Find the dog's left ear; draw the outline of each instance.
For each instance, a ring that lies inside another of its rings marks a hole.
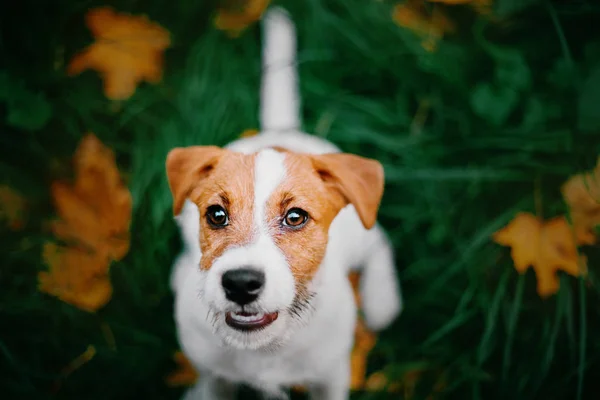
[[[327,186],[335,190],[336,194],[340,195],[344,206],[350,203],[355,207],[363,225],[367,229],[372,228],[376,222],[378,211],[384,188],[384,171],[382,166],[378,161],[346,153],[331,153],[319,155],[312,155],[313,166]]]
[[[166,171],[170,189],[173,197],[173,211],[174,215],[179,215],[186,199],[192,191],[214,168],[225,151],[221,148],[214,146],[191,146],[172,149],[168,154],[166,160]]]

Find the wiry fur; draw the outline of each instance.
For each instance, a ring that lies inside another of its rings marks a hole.
[[[182,212],[175,218],[182,234],[184,249],[175,262],[170,284],[175,294],[175,317],[179,339],[184,352],[201,374],[199,383],[187,392],[186,398],[204,400],[234,398],[234,384],[245,383],[273,397],[286,397],[284,387],[297,384],[309,385],[313,399],[347,400],[349,379],[349,355],[353,342],[356,308],[347,275],[351,269],[362,269],[360,292],[367,325],[376,330],[384,329],[398,316],[402,307],[400,287],[396,276],[392,248],[380,225],[365,229],[353,205],[348,205],[337,214],[329,229],[329,239],[324,257],[316,273],[305,286],[295,281],[284,256],[273,243],[268,227],[260,225],[264,219],[261,209],[266,197],[288,172],[282,167],[281,154],[267,148],[275,146],[299,153],[323,154],[340,152],[338,148],[328,141],[299,131],[299,98],[297,93],[295,61],[295,34],[293,24],[283,10],[274,8],[264,16],[265,41],[263,57],[265,69],[262,86],[261,134],[233,142],[226,148],[249,155],[258,152],[255,188],[255,233],[251,243],[232,248],[216,259],[208,271],[200,271],[199,264],[202,256],[199,245],[200,217],[198,206],[186,200]],[[221,314],[236,308],[226,301],[218,280],[223,271],[235,267],[242,263],[252,263],[263,269],[268,278],[263,297],[245,309],[251,311],[282,310],[277,320],[263,332],[247,334],[234,331],[225,325]]]

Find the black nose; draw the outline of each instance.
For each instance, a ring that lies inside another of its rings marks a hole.
[[[256,300],[262,289],[265,281],[264,273],[253,269],[243,268],[228,271],[222,275],[222,284],[227,299],[243,306]]]

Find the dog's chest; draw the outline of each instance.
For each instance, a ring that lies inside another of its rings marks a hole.
[[[288,355],[283,357],[279,356],[267,355],[263,356],[255,354],[229,354],[222,357],[219,363],[222,368],[221,373],[228,376],[231,380],[235,380],[243,382],[252,386],[256,385],[276,383],[283,385],[301,384],[306,381],[310,381],[314,379],[315,371],[315,362],[314,357],[310,354],[304,354]]]

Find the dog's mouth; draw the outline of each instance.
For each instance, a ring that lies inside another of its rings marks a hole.
[[[225,321],[228,326],[239,331],[249,332],[265,328],[276,320],[278,316],[278,312],[270,313],[258,313],[236,312],[228,312],[225,316]]]

